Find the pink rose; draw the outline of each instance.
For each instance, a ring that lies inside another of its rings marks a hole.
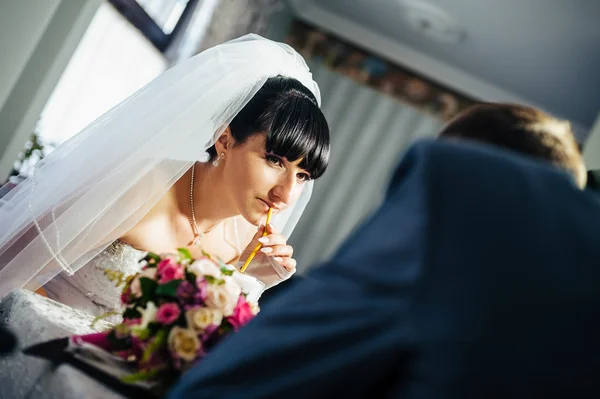
[[[131,291],[132,290],[128,289],[126,291],[121,294],[121,298],[120,299],[122,304],[124,305],[128,304],[129,300],[131,296]]]
[[[83,342],[91,344],[96,346],[102,349],[109,351],[112,349],[108,337],[110,331],[104,331],[106,332],[95,333],[84,335],[76,335],[71,338],[73,342],[79,344]]]
[[[160,277],[159,282],[163,284],[170,281],[178,279],[183,279],[185,276],[184,270],[182,266],[174,261],[170,259],[165,259],[157,266],[157,271]]]
[[[175,322],[179,318],[181,311],[178,305],[174,303],[165,303],[160,306],[157,311],[156,318],[158,322],[164,325],[169,325]]]
[[[232,325],[236,331],[240,328],[247,324],[254,316],[250,304],[246,300],[244,296],[240,296],[237,303],[232,316],[228,317],[227,319]]]
[[[177,263],[175,259],[170,257],[168,257],[159,262],[156,268],[159,274],[160,273],[161,273],[163,269],[164,269],[169,266],[176,265],[177,265]]]

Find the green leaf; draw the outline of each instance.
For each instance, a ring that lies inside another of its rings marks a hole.
[[[157,368],[154,369],[142,371],[126,376],[121,379],[124,383],[132,384],[139,381],[149,381],[154,379],[163,372],[164,368]]]
[[[216,278],[212,276],[208,275],[204,275],[206,276],[203,276],[206,281],[211,284],[221,285],[225,283],[225,280]]]
[[[235,271],[224,266],[222,268],[221,266],[221,271],[224,275],[228,276],[232,276],[234,272]]]
[[[128,308],[124,311],[123,316],[123,318],[128,319],[134,319],[141,318],[141,314],[137,309],[133,308]]]
[[[144,302],[146,302],[150,301],[154,298],[155,294],[155,290],[157,289],[158,283],[154,280],[145,277],[141,277],[140,280],[140,284],[142,292],[142,297]]]
[[[149,322],[147,328],[152,336],[156,335],[158,331],[164,327],[163,325],[157,322]]]
[[[121,339],[117,338],[114,330],[108,334],[107,339],[111,346],[111,351],[123,351],[128,350],[132,348],[132,340],[128,337]],[[117,326],[114,327],[117,328]]]
[[[167,337],[167,329],[160,329],[156,334],[153,340],[149,344],[144,351],[142,356],[141,363],[146,363],[150,360],[153,353],[161,349],[165,345]]]
[[[194,285],[196,284],[197,277],[194,273],[187,271],[185,273],[185,279],[189,282]]]
[[[173,297],[176,297],[178,287],[183,281],[184,280],[176,279],[178,280],[173,280],[161,285],[159,285],[155,292],[157,296],[158,295]]]
[[[220,331],[224,334],[228,334],[234,332],[234,328],[233,327],[229,322],[224,322],[226,323],[223,323],[220,329]]]
[[[142,259],[142,261],[146,261],[148,267],[156,267],[157,264],[162,260],[161,257],[153,253],[149,252],[148,252],[146,256]]]
[[[115,311],[108,311],[110,312],[106,312],[94,318],[91,323],[90,328],[94,329],[95,328],[97,323],[101,320],[103,320],[111,316],[116,315],[120,315],[120,313]]]
[[[178,248],[178,251],[182,259],[183,260],[193,261],[193,258],[191,254],[188,249],[182,248]]]
[[[219,267],[227,267],[225,262],[220,258],[218,256],[217,260]]]
[[[142,328],[138,326],[133,326],[131,329],[131,335],[138,338],[143,341],[150,337],[151,334],[149,329],[147,328]]]

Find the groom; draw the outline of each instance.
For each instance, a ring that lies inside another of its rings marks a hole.
[[[600,398],[600,203],[592,194],[579,190],[568,176],[544,164],[497,149],[474,144],[440,141],[415,144],[408,152],[394,175],[385,203],[340,249],[334,260],[311,271],[305,279],[269,304],[244,330],[228,339],[182,379],[170,394],[169,398],[373,398]]]

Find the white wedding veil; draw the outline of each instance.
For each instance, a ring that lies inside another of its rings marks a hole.
[[[197,160],[207,161],[209,156],[206,151],[236,115],[270,77],[281,75],[297,79],[313,93],[320,105],[319,90],[303,58],[289,46],[251,34],[207,50],[165,72],[149,84],[103,115],[38,163],[32,174],[0,200],[0,298],[17,288],[37,289],[62,271],[72,274],[134,226],[166,192]],[[311,195],[312,182],[305,187],[297,203],[279,214],[273,221],[286,237],[291,234]]]

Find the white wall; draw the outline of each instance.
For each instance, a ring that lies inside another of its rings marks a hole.
[[[24,1],[4,1],[0,6],[0,52],[2,59],[0,66],[0,181],[4,181],[10,172],[14,161],[34,129],[36,122],[54,87],[102,0],[26,0]]]
[[[36,47],[36,46],[47,27],[61,0],[29,0],[27,1],[5,1],[0,7],[0,52],[3,56],[0,65],[0,107],[4,105],[6,99]]]
[[[584,158],[586,165],[588,169],[600,169],[600,112],[592,128],[589,133],[584,152]]]
[[[288,0],[284,0],[281,4],[281,8],[275,12],[273,14],[269,22],[269,26],[267,34],[267,37],[272,40],[283,42],[290,31],[291,26],[295,18],[290,2]]]

